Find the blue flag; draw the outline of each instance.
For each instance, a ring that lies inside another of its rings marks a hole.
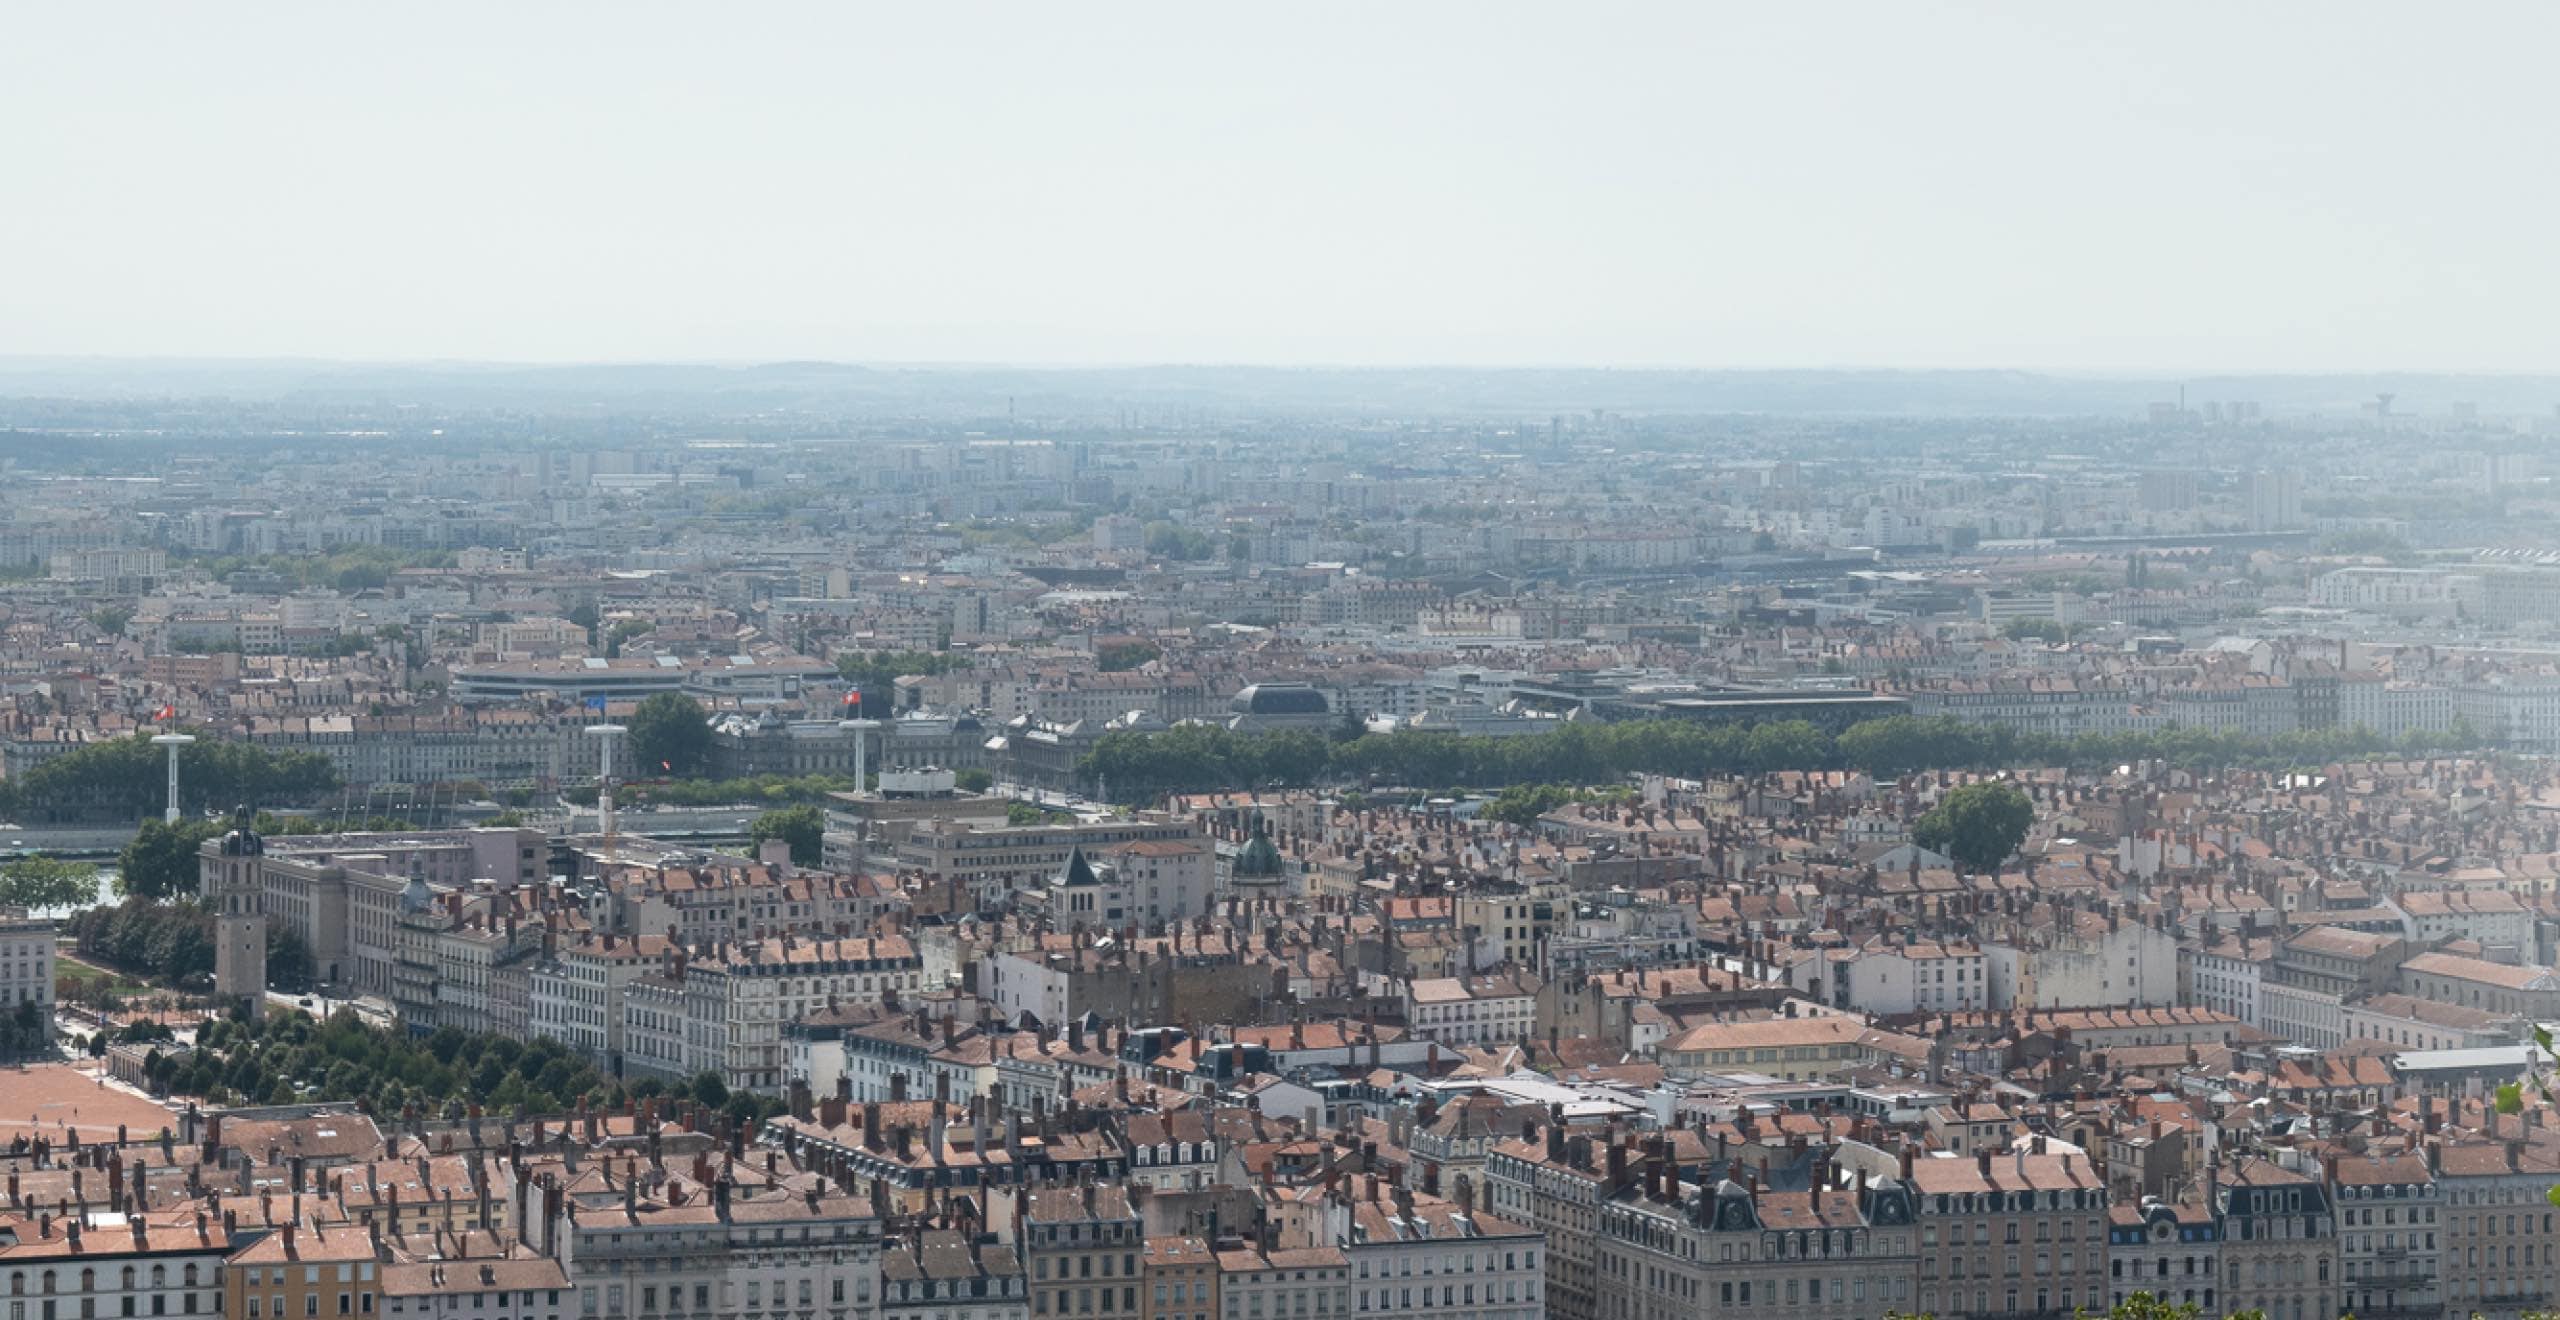
[[[585,702],[586,708],[600,712],[604,711],[607,706],[606,698],[599,696],[587,698]]]

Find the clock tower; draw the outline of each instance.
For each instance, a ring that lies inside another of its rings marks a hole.
[[[267,930],[262,908],[264,840],[254,831],[248,807],[237,808],[232,829],[204,847],[200,860],[202,889],[217,913],[214,987],[216,1000],[224,1005],[241,1004],[252,1020],[262,1017],[265,1006]]]

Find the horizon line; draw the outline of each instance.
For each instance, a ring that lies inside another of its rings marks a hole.
[[[1376,372],[1534,372],[1567,371],[1713,375],[1834,374],[2078,376],[2092,379],[2177,378],[2326,378],[2400,376],[2523,380],[2560,378],[2560,368],[2359,367],[2098,367],[2094,366],[1826,364],[1707,365],[1654,362],[1477,362],[1424,360],[1392,362],[1171,359],[1071,360],[935,358],[721,357],[484,358],[451,356],[357,357],[143,353],[0,353],[0,365],[174,366],[517,369],[680,368],[731,370],[800,367],[933,371],[1002,370],[1072,372],[1187,370]]]

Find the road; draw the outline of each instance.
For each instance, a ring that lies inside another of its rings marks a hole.
[[[1034,788],[1003,782],[990,789],[993,794],[1054,810],[1070,812],[1081,816],[1109,816],[1117,810],[1109,804],[1098,802],[1069,793]]]
[[[116,856],[136,833],[132,826],[11,826],[0,830],[0,846],[13,852],[34,851],[53,856],[80,858]]]
[[[67,826],[37,825],[17,828],[0,828],[0,847],[12,852],[37,852],[64,858],[113,858],[136,833],[131,826]],[[663,811],[627,810],[620,813],[619,826],[624,833],[662,833],[695,837],[744,837],[748,822],[767,808],[756,803],[722,807],[676,808]],[[556,812],[531,818],[529,824],[557,832],[567,822]],[[597,827],[592,809],[577,813],[577,829],[590,832]]]

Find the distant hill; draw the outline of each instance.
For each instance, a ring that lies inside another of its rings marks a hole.
[[[989,416],[1012,404],[1028,415],[1109,414],[1114,408],[1197,409],[1230,415],[1374,413],[1394,417],[1534,417],[1599,409],[1630,413],[1916,416],[2137,416],[2151,403],[2176,399],[2257,402],[2271,415],[2350,414],[2384,390],[2395,393],[2400,411],[2425,415],[2468,401],[2490,415],[2549,414],[2560,401],[2560,376],[2340,374],[2197,377],[2063,375],[2015,371],[1318,368],[1171,366],[1078,369],[955,365],[914,366],[795,362],[734,366],[691,364],[518,365],[458,362],[379,364],[292,360],[68,359],[0,358],[0,397],[165,398],[397,403],[476,407],[726,413],[767,407]]]

